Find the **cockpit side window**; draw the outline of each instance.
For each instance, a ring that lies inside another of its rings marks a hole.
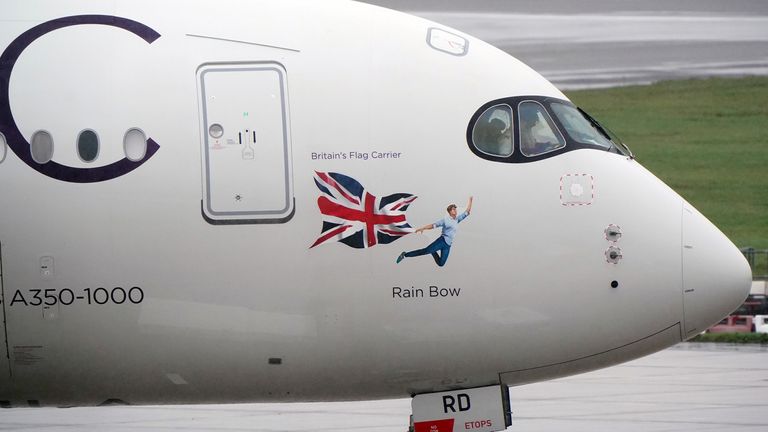
[[[529,157],[537,156],[557,150],[566,146],[565,139],[547,112],[543,105],[535,101],[523,101],[518,106],[520,142],[521,153]]]
[[[490,107],[484,111],[475,123],[472,132],[472,141],[474,146],[481,152],[488,155],[499,157],[507,157],[513,154],[514,148],[512,135],[513,127],[512,119],[513,118],[511,106],[503,104]]]
[[[552,102],[550,106],[555,115],[573,140],[585,144],[595,145],[609,149],[613,147],[612,143],[602,135],[578,109],[572,106],[556,102]]]

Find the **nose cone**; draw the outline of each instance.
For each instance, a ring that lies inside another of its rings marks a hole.
[[[752,276],[751,270],[745,258],[735,245],[709,221],[689,204],[685,203],[683,207],[683,260],[684,318],[686,338],[691,337],[705,330],[731,313],[743,303],[750,291]]]

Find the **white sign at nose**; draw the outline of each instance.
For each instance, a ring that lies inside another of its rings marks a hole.
[[[510,423],[508,416],[509,397],[507,387],[495,385],[493,386],[417,395],[413,398],[412,405],[414,432],[457,432],[461,431],[484,432],[492,432],[505,430]]]

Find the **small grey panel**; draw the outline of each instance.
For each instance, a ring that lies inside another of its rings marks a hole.
[[[592,205],[595,199],[595,181],[593,176],[588,174],[565,174],[560,179],[560,200],[562,205],[567,206],[579,206]]]
[[[31,153],[33,160],[39,164],[44,164],[50,161],[53,157],[53,139],[50,133],[46,131],[40,130],[33,134],[31,142]]]
[[[44,256],[39,259],[39,264],[40,274],[42,278],[48,280],[52,279],[55,275],[55,262],[53,256]]]
[[[456,56],[464,56],[468,53],[469,45],[469,41],[463,37],[445,30],[433,27],[428,29],[427,36],[427,42],[429,46],[436,50]]]

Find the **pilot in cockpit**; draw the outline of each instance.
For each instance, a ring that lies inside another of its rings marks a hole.
[[[506,156],[512,153],[512,148],[511,127],[503,121],[495,117],[490,123],[490,127],[493,139],[488,141],[494,142],[497,146],[494,150],[495,154],[502,156]]]
[[[519,107],[520,123],[520,143],[521,151],[525,156],[534,157],[565,146],[565,142],[561,134],[559,134],[546,113],[540,105],[534,102],[522,102]]]
[[[508,123],[498,118],[492,118],[485,126],[482,130],[481,135],[477,141],[480,145],[481,149],[490,154],[500,156],[509,156],[512,152],[512,145],[511,128]]]
[[[537,142],[534,129],[539,121],[537,110],[531,107],[521,106],[520,109],[520,144],[522,153],[526,155],[534,155],[542,152],[537,147]]]

